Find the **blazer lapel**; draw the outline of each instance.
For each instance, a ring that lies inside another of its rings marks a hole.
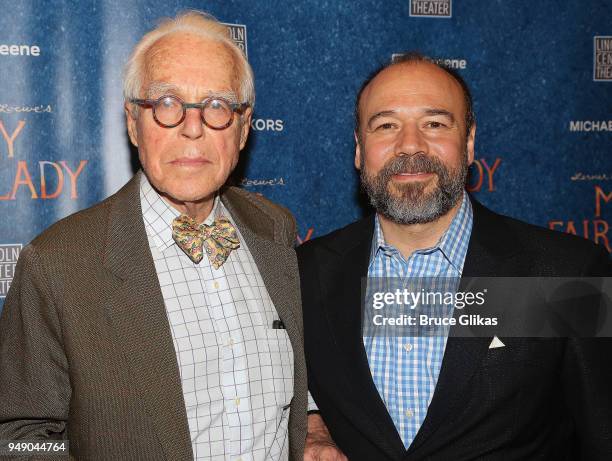
[[[344,385],[339,386],[353,394],[352,398],[338,402],[338,406],[345,405],[345,413],[352,416],[352,422],[378,446],[386,452],[391,459],[398,459],[405,451],[402,441],[372,379],[371,372],[363,344],[362,317],[363,296],[362,281],[367,276],[374,222],[373,215],[356,224],[348,239],[337,243],[322,259],[319,277],[321,289],[321,295],[335,341],[340,350],[338,366],[343,367]]]
[[[143,402],[151,418],[159,440],[167,459],[189,459],[193,457],[181,382],[174,348],[161,291],[148,243],[140,206],[139,192],[140,172],[120,191],[110,200],[109,223],[104,265],[115,276],[115,288],[109,299],[108,312],[116,333],[116,339],[121,345],[136,388],[140,388]]]
[[[470,379],[478,369],[481,362],[488,350],[492,337],[481,337],[467,338],[453,337],[451,328],[436,388],[425,419],[408,451],[411,455],[430,438],[443,423],[448,424],[466,392]],[[465,277],[492,277],[513,274],[508,269],[508,261],[514,250],[511,243],[513,239],[496,223],[494,214],[472,199],[474,215],[473,226],[459,290],[467,290]]]

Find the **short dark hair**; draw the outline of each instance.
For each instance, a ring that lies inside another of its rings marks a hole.
[[[362,94],[367,86],[383,71],[393,66],[408,63],[426,62],[432,64],[441,69],[453,78],[460,86],[463,93],[466,110],[465,118],[466,130],[466,134],[469,134],[472,126],[475,122],[471,92],[467,84],[457,71],[443,64],[442,60],[432,58],[415,51],[411,51],[406,53],[395,55],[391,61],[381,66],[368,76],[359,89],[356,99],[354,111],[355,123],[355,132],[360,139],[360,134],[359,130],[360,122],[359,107]]]

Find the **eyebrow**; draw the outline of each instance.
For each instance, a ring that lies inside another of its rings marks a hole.
[[[146,94],[147,98],[158,95],[166,93],[178,93],[179,89],[175,85],[164,82],[155,81],[151,82],[147,89]]]
[[[234,91],[228,90],[221,90],[223,91],[210,92],[208,96],[209,97],[214,96],[223,98],[233,103],[239,103],[238,98]]]
[[[382,111],[375,114],[371,117],[370,117],[368,121],[367,126],[370,127],[373,122],[377,119],[383,117],[390,116],[394,115],[397,111],[392,110],[388,110],[386,111]]]
[[[149,99],[155,96],[162,95],[169,93],[178,94],[181,92],[180,88],[175,85],[166,82],[154,81],[149,86],[146,92],[146,98]],[[202,100],[212,97],[218,97],[223,98],[232,103],[238,103],[238,98],[233,90],[221,90],[219,91],[209,91],[205,97]]]
[[[445,109],[435,108],[428,108],[424,110],[424,115],[428,116],[432,116],[439,115],[448,117],[452,123],[455,123],[455,118],[453,114],[449,111]],[[386,110],[378,112],[371,117],[368,121],[367,127],[371,125],[376,119],[383,117],[392,116],[399,112],[396,110]]]
[[[449,111],[444,109],[431,108],[426,110],[425,111],[425,115],[433,116],[436,115],[440,115],[448,117],[453,124],[455,122],[455,118],[453,114]]]

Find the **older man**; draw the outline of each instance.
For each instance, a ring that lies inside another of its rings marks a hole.
[[[251,68],[239,48],[228,37],[226,27],[204,14],[189,12],[162,23],[139,41],[126,67],[124,86],[129,137],[137,148],[144,173],[140,172],[116,194],[101,203],[56,223],[24,249],[0,321],[0,439],[69,439],[71,455],[81,460],[262,460],[302,459],[306,434],[307,395],[297,265],[294,249],[295,224],[290,212],[259,196],[225,185],[247,140],[254,101],[254,86]]]
[[[363,277],[409,282],[419,277],[447,279],[474,276],[610,276],[610,261],[604,249],[577,237],[552,232],[493,213],[464,193],[467,168],[474,158],[475,125],[470,94],[461,78],[420,55],[410,54],[403,59],[379,70],[363,86],[356,100],[356,166],[361,172],[362,185],[377,213],[326,236],[308,242],[298,249],[302,287],[306,354],[309,376],[309,388],[335,441],[351,461],[432,460],[608,460],[612,451],[612,376],[610,339],[485,337],[471,338],[448,337],[443,334],[414,336],[363,334],[361,283]]]

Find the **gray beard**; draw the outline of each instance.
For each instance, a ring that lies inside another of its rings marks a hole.
[[[446,214],[459,200],[462,196],[466,181],[468,169],[467,160],[467,151],[464,151],[462,161],[459,167],[455,169],[448,169],[437,157],[430,157],[422,153],[396,157],[387,162],[377,175],[369,175],[362,158],[360,176],[362,188],[368,196],[370,204],[384,217],[399,224],[421,224],[431,222]],[[401,184],[396,183],[391,186],[392,176],[399,173],[418,173],[416,172],[433,173],[437,176],[437,185],[431,192],[425,193],[424,190],[430,182],[416,182]],[[389,191],[392,186],[395,192]],[[365,152],[362,145],[361,152]]]

